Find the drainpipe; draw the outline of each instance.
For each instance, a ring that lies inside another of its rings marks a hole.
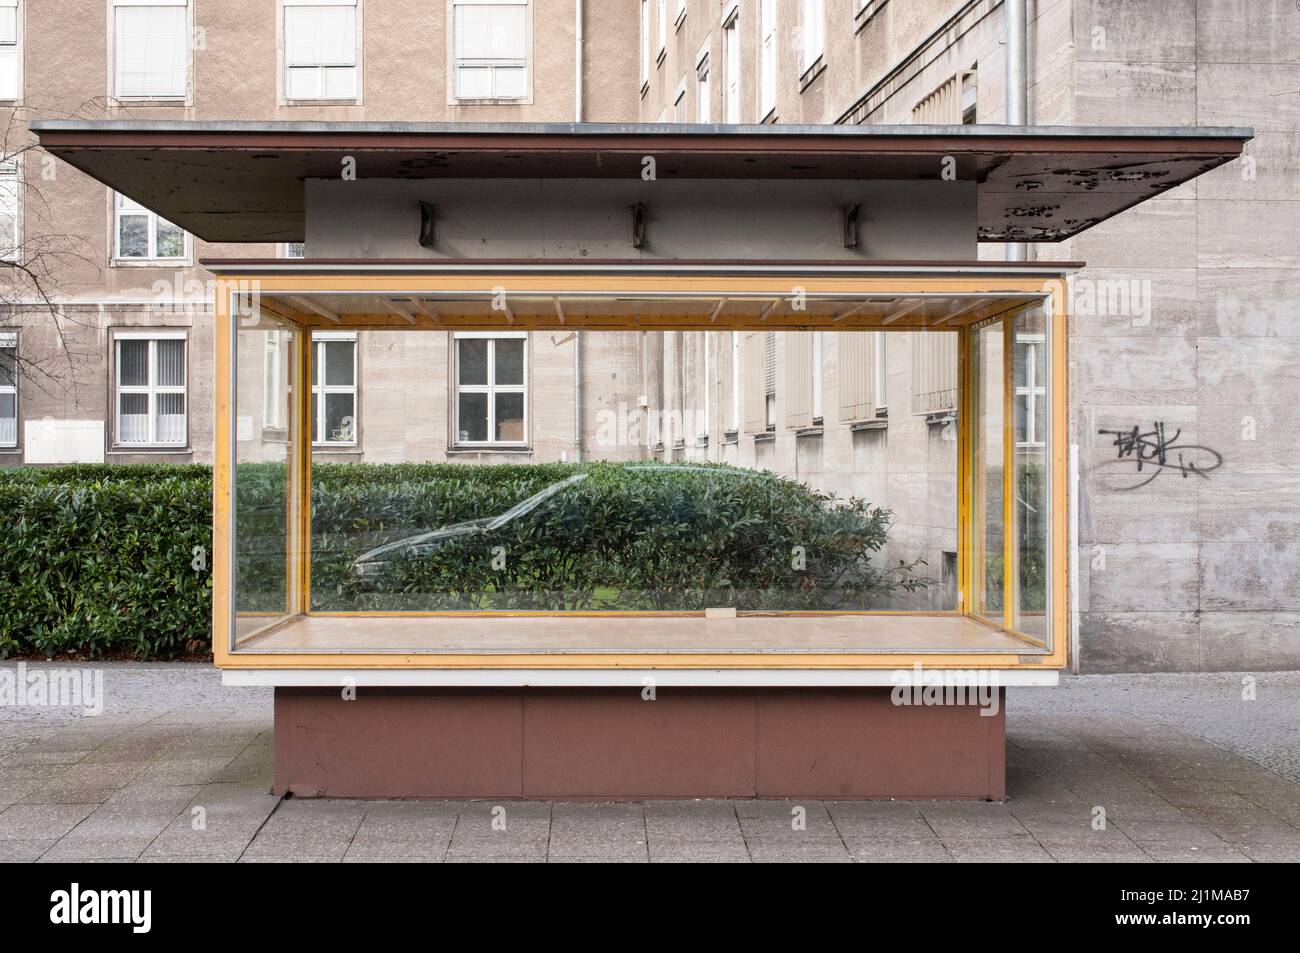
[[[1024,126],[1028,124],[1027,22],[1027,0],[1004,0],[1005,32],[1005,123],[1010,126]],[[1008,243],[1005,247],[1005,259],[1009,261],[1027,261],[1027,247],[1025,243]]]
[[[583,390],[582,331],[574,330],[574,365],[573,369],[574,381],[574,462],[581,462],[583,458]],[[574,123],[583,122],[584,38],[583,31],[584,9],[584,0],[575,0],[575,52]]]
[[[584,0],[575,0],[575,53],[574,57],[575,67],[575,108],[574,121],[579,123],[583,121],[583,115],[584,45],[583,23],[584,17]]]

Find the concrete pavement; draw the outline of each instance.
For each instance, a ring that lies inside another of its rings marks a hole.
[[[106,710],[96,718],[62,707],[0,707],[0,861],[274,862],[445,861],[784,861],[1300,861],[1300,673],[1261,673],[1247,686],[1241,674],[1068,677],[1060,688],[1008,691],[1008,801],[995,803],[893,802],[668,801],[629,804],[457,801],[279,800],[267,793],[272,771],[270,690],[224,689],[208,666],[103,664]]]

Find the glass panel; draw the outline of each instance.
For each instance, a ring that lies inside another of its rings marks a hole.
[[[286,95],[288,99],[304,99],[321,98],[321,71],[317,66],[290,68],[287,72],[287,82]]]
[[[1048,448],[1050,444],[1047,394],[1049,382],[1045,336],[1047,329],[1045,313],[1041,308],[1015,316],[1013,329],[1016,343],[1015,388],[1033,396],[1016,403],[1017,412],[1016,432],[1028,434],[1028,439],[1016,449],[1015,498],[1016,531],[1015,535],[1016,597],[1013,601],[1012,628],[1046,641],[1048,636],[1048,586],[1050,497]]]
[[[972,380],[974,409],[972,424],[973,476],[974,492],[972,522],[975,551],[973,558],[973,611],[1000,625],[1004,623],[1004,533],[1005,407],[1004,330],[1001,322],[994,322],[973,330]]]
[[[147,394],[139,393],[119,394],[120,412],[118,424],[118,442],[123,443],[149,443],[149,398]]]
[[[458,442],[485,442],[488,438],[488,393],[461,393],[459,397],[458,412]]]
[[[710,607],[757,611],[954,610],[957,539],[957,443],[951,417],[933,421],[901,411],[885,431],[858,427],[862,418],[844,416],[837,334],[822,336],[824,432],[798,436],[787,428],[783,406],[790,335],[782,334],[765,360],[763,332],[755,349],[734,348],[732,332],[693,331],[685,337],[654,332],[583,332],[586,391],[581,464],[573,463],[573,349],[562,336],[545,333],[531,349],[526,338],[495,338],[494,375],[489,373],[486,340],[454,337],[448,350],[438,332],[397,330],[363,332],[393,342],[387,352],[408,358],[385,368],[385,392],[355,409],[377,415],[361,453],[365,466],[317,460],[312,466],[312,607],[320,612],[563,611],[701,611]],[[775,392],[777,440],[766,439],[763,411],[769,384]],[[887,336],[896,356],[910,354],[910,334],[899,330]],[[386,397],[389,386],[408,395],[403,418]],[[627,648],[627,631],[609,626],[609,649]],[[459,363],[462,383],[447,402],[440,397]],[[720,648],[701,627],[692,649]],[[650,368],[663,385],[646,388],[640,368]],[[526,460],[508,446],[526,439],[532,451]],[[886,623],[863,619],[864,638]],[[904,376],[911,362],[899,359],[894,370]],[[739,434],[734,434],[732,413],[739,406]],[[528,634],[514,647],[532,651]],[[662,445],[662,432],[682,438]],[[872,403],[864,384],[858,399]],[[836,650],[853,648],[850,635]]]
[[[318,395],[314,392],[311,396],[311,412],[310,416],[311,422],[311,439],[313,443],[319,443],[321,439],[319,432],[318,399]]]
[[[16,395],[12,393],[0,394],[0,445],[7,446],[15,446],[17,442]]]
[[[235,565],[235,634],[240,639],[297,611],[297,602],[288,582],[296,576],[297,562],[291,532],[292,518],[298,506],[292,463],[291,441],[299,439],[292,404],[296,362],[287,358],[283,365],[284,374],[278,381],[265,375],[265,355],[269,336],[279,334],[279,346],[286,355],[295,354],[298,334],[261,316],[254,327],[240,327],[236,344],[236,417],[234,423],[235,457],[235,508],[234,531]],[[289,427],[265,428],[261,422],[267,406]],[[268,384],[276,389],[268,394]]]
[[[164,393],[157,395],[157,415],[155,437],[156,443],[167,444],[183,444],[186,436],[185,395],[177,393]]]
[[[156,382],[159,386],[185,386],[185,341],[181,339],[166,339],[156,342],[157,353]]]
[[[497,393],[496,400],[495,440],[502,442],[521,442],[525,439],[524,420],[524,394]]]
[[[124,386],[147,386],[149,382],[148,366],[150,341],[144,340],[122,340],[118,342],[119,366],[119,383]]]
[[[330,99],[350,99],[355,98],[355,67],[337,67],[323,69],[323,97]]]
[[[464,385],[486,385],[488,381],[488,353],[489,341],[485,339],[459,339],[457,343],[459,356],[459,384]]]
[[[16,350],[11,347],[0,348],[0,386],[14,386],[17,378],[17,363]]]
[[[325,355],[325,385],[330,386],[351,386],[354,382],[354,355],[355,343],[350,341],[326,341],[324,345]]]
[[[497,98],[524,98],[527,94],[527,73],[525,67],[496,67],[494,71],[495,88],[493,95]]]
[[[130,258],[135,257],[148,258],[148,215],[122,214],[119,218],[119,233],[118,256],[122,258]]]
[[[350,443],[355,441],[354,422],[354,394],[346,394],[326,393],[325,398],[325,441],[335,443]]]
[[[524,381],[524,339],[498,339],[495,343],[495,384],[500,385],[522,385]]]
[[[184,240],[184,231],[178,227],[162,219],[156,219],[157,226],[156,237],[156,258],[180,258],[184,256],[185,247]]]
[[[456,69],[456,97],[461,98],[490,98],[492,94],[492,70],[488,68],[474,68],[461,66]]]

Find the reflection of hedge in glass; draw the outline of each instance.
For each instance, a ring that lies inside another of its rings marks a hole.
[[[1019,606],[1021,611],[1038,613],[1046,611],[1047,575],[1047,509],[1045,486],[1046,470],[1041,463],[1020,461],[1018,465],[1017,488],[1017,548],[1019,564]],[[996,609],[1002,609],[1004,562],[999,543],[998,552],[989,550],[985,561],[986,585],[991,595],[990,604],[996,596]]]
[[[890,513],[859,500],[837,500],[793,482],[758,472],[718,466],[643,464],[506,468],[453,465],[408,481],[384,484],[351,480],[347,487],[319,480],[313,488],[313,607],[319,610],[692,610],[728,605],[747,610],[860,609],[898,589],[923,586],[906,565],[883,571],[869,560],[885,544]]]
[[[695,466],[629,477],[630,467],[603,465],[324,464],[313,467],[313,601],[316,608],[694,608],[731,604],[743,609],[858,608],[897,588],[921,586],[906,567],[879,569],[867,560],[885,543],[889,513],[858,500],[836,501],[786,480],[742,470]],[[206,649],[211,642],[211,469],[196,465],[79,466],[0,469],[0,507],[8,522],[0,540],[0,656],[73,652],[160,658]],[[242,611],[283,612],[285,587],[285,469],[282,463],[246,463],[238,466],[237,604]],[[587,476],[526,515],[435,553],[395,562],[396,579],[358,574],[356,559],[367,551],[426,530],[498,517],[538,493],[579,474]],[[491,545],[505,546],[507,570],[493,570]],[[804,547],[805,569],[794,570],[795,546]],[[196,547],[203,554],[203,570],[194,569]]]

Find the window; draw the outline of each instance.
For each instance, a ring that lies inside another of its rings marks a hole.
[[[760,79],[759,120],[764,121],[775,111],[776,101],[777,66],[778,46],[777,48],[776,0],[761,0],[760,19]]]
[[[1015,362],[1016,436],[1016,447],[1024,449],[1045,447],[1047,418],[1046,413],[1046,366],[1045,335],[1040,333],[1017,333]]]
[[[814,424],[823,420],[823,337],[822,332],[812,332],[811,351],[811,417]]]
[[[824,53],[825,27],[825,15],[824,0],[802,0],[801,7],[802,48],[801,75],[813,67],[822,57]]]
[[[762,363],[764,406],[764,429],[770,431],[775,429],[776,423],[776,379],[775,370],[776,336],[774,332],[768,332],[763,335],[763,352]]]
[[[707,45],[697,57],[696,71],[697,75],[697,105],[696,120],[700,123],[707,123],[711,122],[710,85],[709,77],[710,67],[710,57]]]
[[[728,17],[724,18],[723,27],[724,113],[724,121],[728,123],[740,123],[740,73],[741,51],[738,27],[738,8],[733,6]]]
[[[688,121],[686,94],[686,82],[684,79],[677,89],[674,95],[672,107],[672,121],[676,123],[684,123]]]
[[[161,218],[151,211],[123,195],[114,193],[115,218],[115,258],[124,261],[136,260],[151,261],[179,260],[187,257],[188,236],[183,230]]]
[[[455,95],[456,99],[525,99],[528,94],[528,0],[454,0],[454,19]]]
[[[319,446],[353,446],[357,443],[356,424],[357,382],[356,365],[356,332],[318,332],[313,334],[312,343],[313,348],[311,401],[312,443]]]
[[[742,377],[743,355],[741,331],[731,331],[731,417],[729,431],[738,432],[741,426],[742,404]]]
[[[657,0],[657,8],[656,12],[657,22],[657,51],[656,56],[657,60],[662,60],[666,53],[667,33],[667,0]]]
[[[641,18],[641,81],[643,88],[648,84],[650,68],[650,0],[641,0],[640,10]]]
[[[17,446],[17,385],[18,381],[17,332],[0,332],[0,447],[12,448]]]
[[[972,125],[977,123],[977,106],[978,92],[977,75],[975,67],[961,74],[961,107],[962,111],[961,120],[962,124]]]
[[[20,62],[18,0],[0,0],[0,101],[15,101],[19,99],[20,75]]]
[[[489,444],[525,445],[527,432],[526,382],[527,378],[527,333],[496,334],[457,334],[455,341],[455,444],[460,445]]]
[[[687,5],[686,0],[675,0],[675,5],[676,9],[674,17],[674,23],[679,28],[687,13]]]
[[[186,0],[115,0],[115,95],[122,98],[160,99],[185,98],[188,91],[188,12]]]
[[[278,330],[272,330],[265,334],[263,410],[263,430],[279,430],[285,427],[282,410],[283,372],[287,349],[282,341],[283,333]]]
[[[358,80],[357,57],[357,0],[284,0],[284,95],[287,100],[352,100],[357,98]]]
[[[0,162],[0,260],[15,261],[20,257],[21,237],[21,185],[18,164],[16,160]]]
[[[146,334],[126,333],[115,335],[116,355],[116,444],[124,446],[184,446],[187,438],[186,341],[184,332],[152,333]]]
[[[301,242],[287,242],[280,245],[280,257],[285,258],[305,258],[305,243]]]
[[[873,371],[875,412],[879,417],[887,412],[887,376],[888,372],[887,361],[888,339],[886,333],[878,331],[873,334],[875,365]]]

